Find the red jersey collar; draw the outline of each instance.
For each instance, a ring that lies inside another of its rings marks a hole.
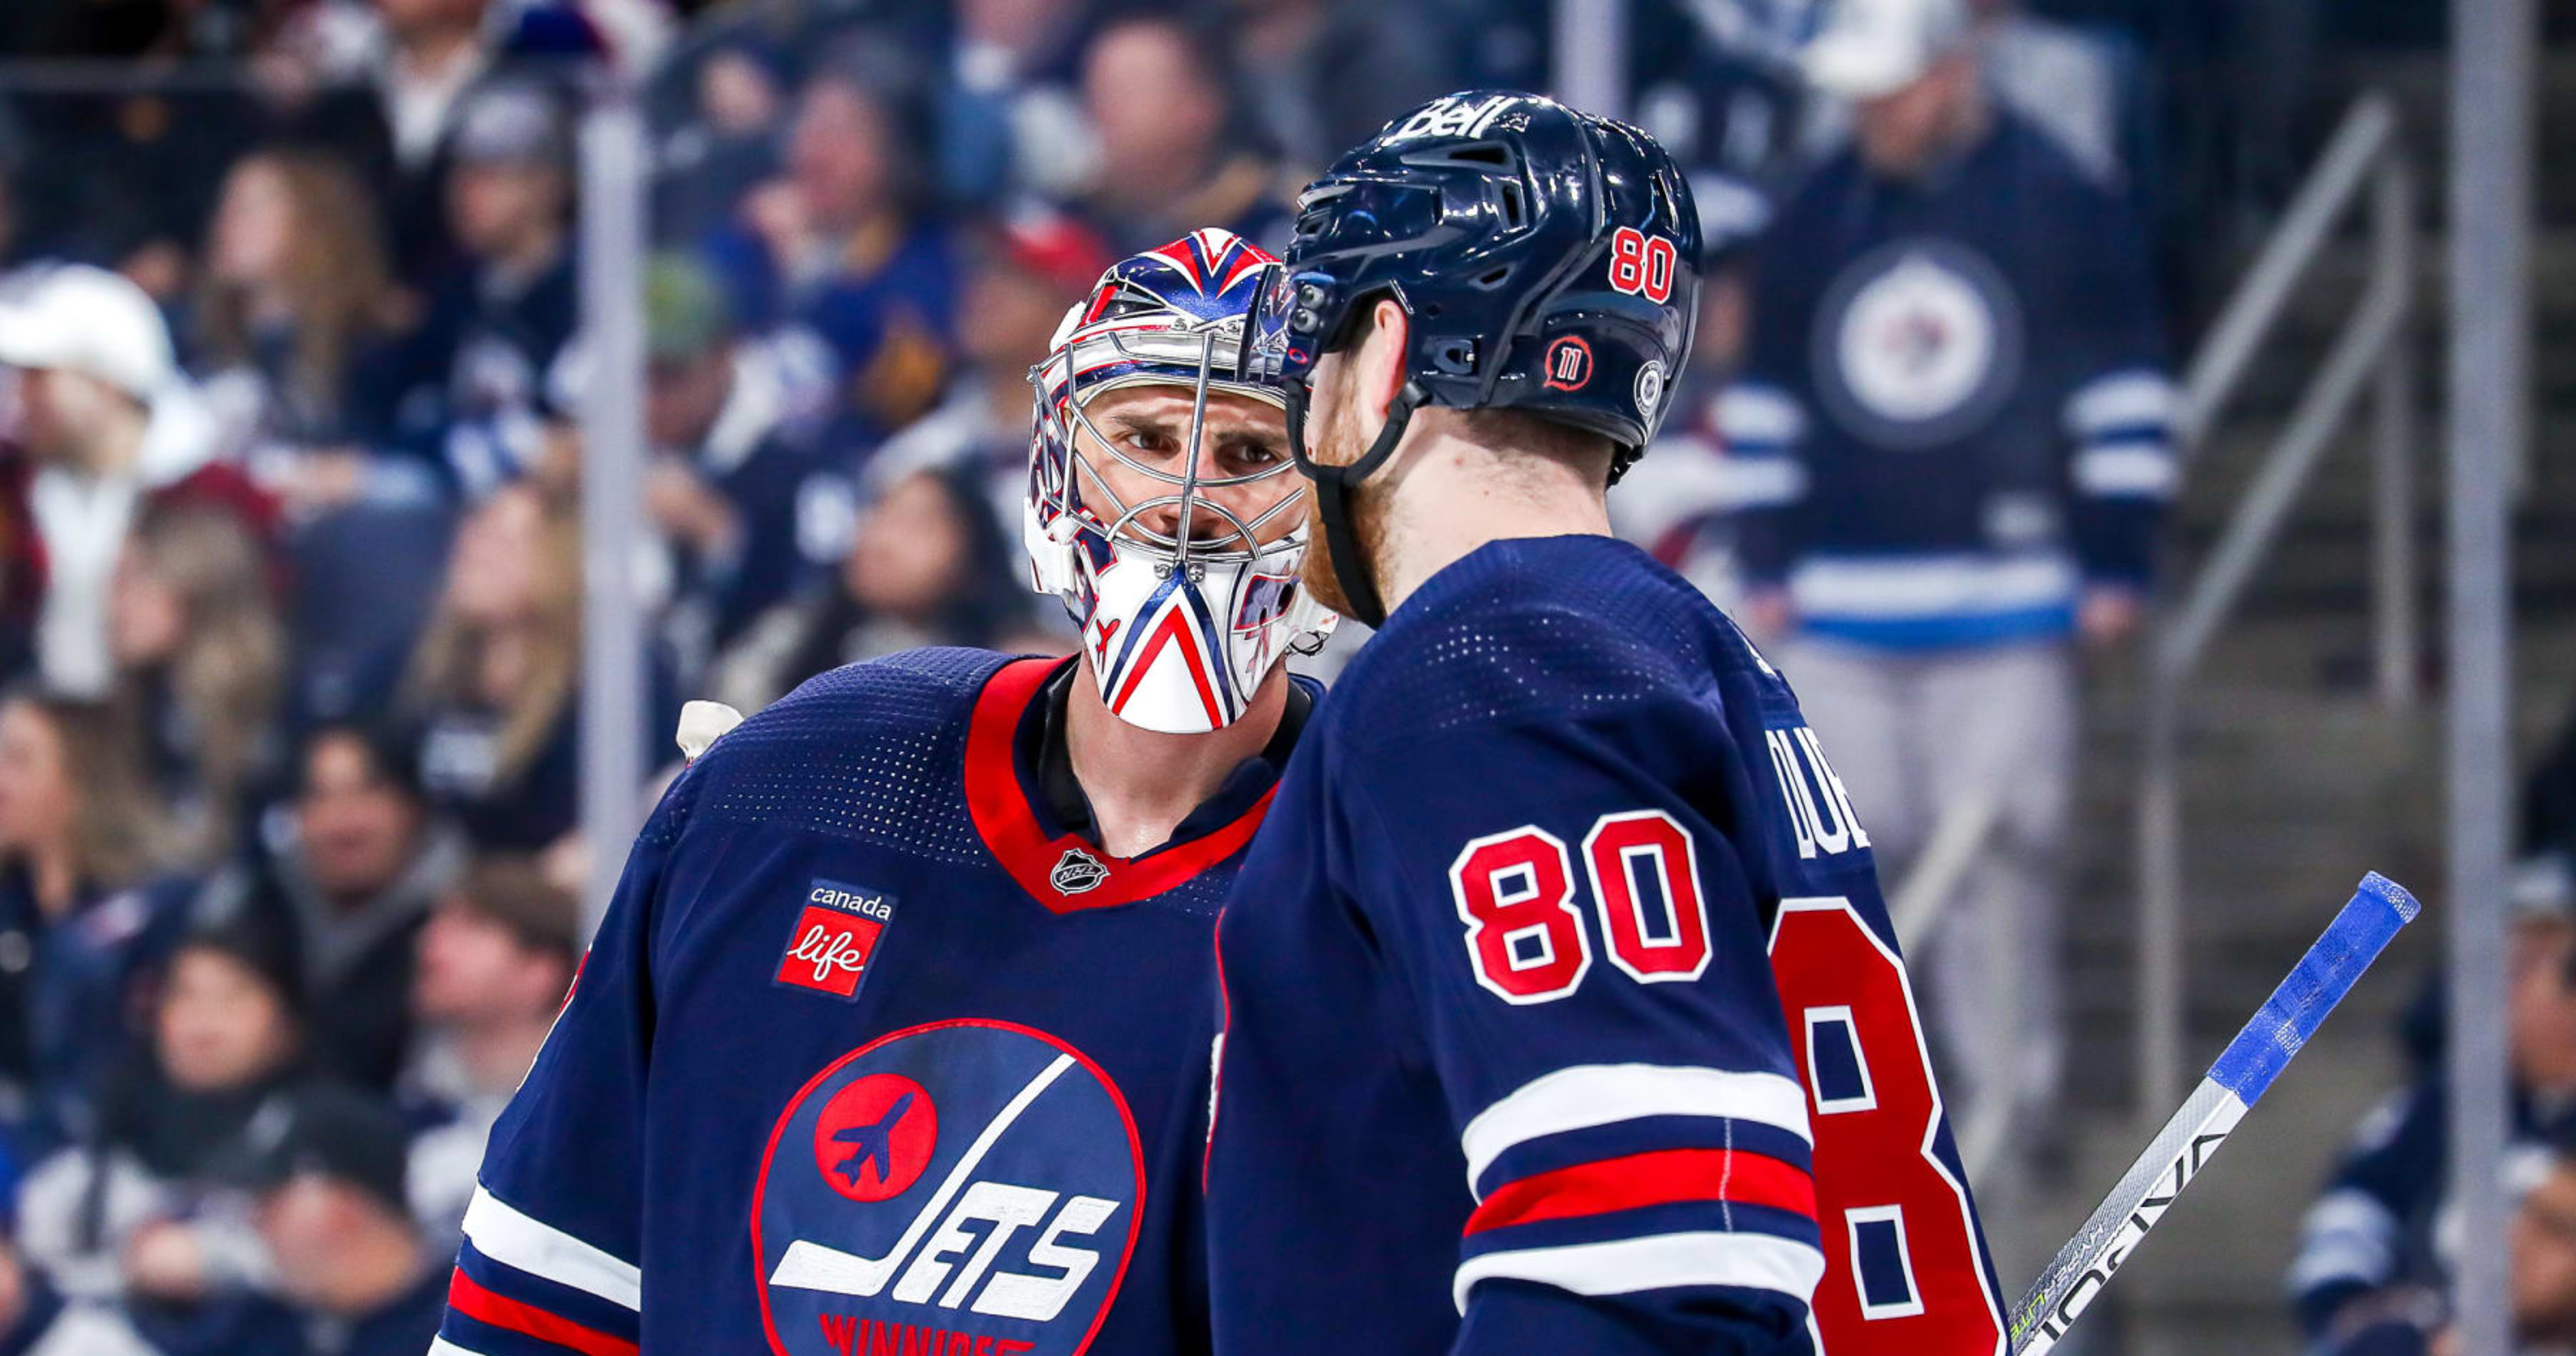
[[[1251,840],[1275,794],[1275,786],[1233,820],[1197,838],[1163,846],[1137,858],[1113,857],[1074,833],[1051,835],[1041,824],[1015,762],[1015,735],[1024,716],[1059,666],[1076,661],[1038,658],[1007,663],[990,677],[975,704],[965,752],[964,781],[970,815],[985,845],[1024,890],[1053,913],[1117,906],[1164,893],[1240,851]]]

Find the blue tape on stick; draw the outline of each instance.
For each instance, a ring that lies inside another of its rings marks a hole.
[[[2405,889],[2373,871],[2313,946],[2210,1068],[2209,1079],[2236,1094],[2241,1103],[2252,1106],[2394,936],[2421,911],[2419,902]]]

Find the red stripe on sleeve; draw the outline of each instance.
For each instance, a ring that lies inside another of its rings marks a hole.
[[[460,1268],[453,1272],[448,1298],[451,1309],[475,1321],[516,1332],[589,1356],[638,1356],[639,1344],[572,1322],[528,1304],[499,1295],[480,1285]]]
[[[1718,1201],[1778,1209],[1813,1218],[1816,1213],[1814,1182],[1807,1172],[1776,1158],[1737,1150],[1688,1149],[1649,1152],[1573,1166],[1508,1183],[1488,1196],[1464,1227],[1465,1236],[1515,1224],[1579,1217],[1656,1205]]]

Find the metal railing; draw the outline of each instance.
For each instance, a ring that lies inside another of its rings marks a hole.
[[[2187,1010],[2184,969],[2181,705],[2185,688],[2276,542],[2328,449],[2367,399],[2373,407],[2373,654],[2377,694],[2392,707],[2414,702],[2418,626],[2413,559],[2415,355],[2406,340],[2417,297],[2416,180],[2391,99],[2372,93],[2355,104],[2193,361],[2183,382],[2175,426],[2186,457],[2205,445],[2286,312],[2294,293],[2348,216],[2362,210],[2371,241],[2369,279],[2354,309],[2269,449],[2204,564],[2180,588],[2147,642],[2143,673],[2141,766],[2137,810],[2139,889],[2137,1103],[2145,1115],[2172,1104],[2181,1094]]]

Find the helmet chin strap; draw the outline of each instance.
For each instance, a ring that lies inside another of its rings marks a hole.
[[[1304,430],[1305,392],[1301,385],[1288,395],[1289,445],[1298,469],[1312,483],[1318,516],[1334,573],[1349,605],[1352,618],[1373,629],[1384,625],[1387,611],[1352,522],[1350,502],[1353,491],[1392,455],[1408,427],[1411,414],[1429,399],[1426,392],[1410,379],[1388,406],[1384,425],[1367,452],[1349,465],[1320,465],[1308,455]]]

